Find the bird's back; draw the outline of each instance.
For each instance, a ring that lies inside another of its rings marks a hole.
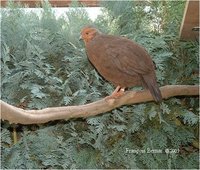
[[[121,84],[126,87],[128,87],[141,84],[140,77],[141,74],[147,74],[153,71],[154,70],[152,61],[145,49],[132,41],[125,38],[120,37],[101,34],[96,37],[89,43],[88,43],[86,47],[88,56],[89,59],[103,77],[109,81],[113,82],[115,84]],[[121,79],[121,83],[119,82],[118,78],[114,81],[115,82],[111,81],[109,77],[113,77],[111,72],[113,72],[117,78],[116,74],[122,76]],[[125,81],[127,82],[128,81],[128,85],[122,83],[125,82],[124,78],[125,79],[130,79]]]

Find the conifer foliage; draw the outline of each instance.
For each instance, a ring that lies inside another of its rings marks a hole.
[[[115,89],[99,75],[87,59],[83,43],[79,41],[80,31],[83,26],[93,24],[105,33],[124,36],[137,42],[145,47],[151,55],[156,65],[156,72],[159,85],[176,84],[198,84],[198,78],[195,71],[198,67],[198,42],[184,42],[179,40],[178,34],[185,3],[184,1],[109,1],[102,4],[102,13],[93,23],[84,8],[75,8],[68,11],[64,16],[57,19],[49,4],[44,4],[41,17],[34,13],[28,13],[23,9],[10,4],[8,9],[1,9],[1,74],[2,100],[16,106],[26,109],[40,109],[52,106],[79,105],[95,101],[108,95]],[[84,119],[56,121],[42,125],[16,126],[18,142],[13,145],[13,126],[6,122],[2,121],[1,132],[1,169],[57,169],[80,168],[139,168],[144,169],[149,168],[168,169],[175,168],[194,169],[199,167],[198,162],[199,158],[198,153],[198,97],[186,98],[182,97],[174,98],[163,101],[160,106],[152,102],[122,107],[101,115]]]

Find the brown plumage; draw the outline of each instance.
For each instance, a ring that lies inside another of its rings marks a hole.
[[[114,84],[117,88],[113,94],[113,96],[117,96],[117,93],[124,91],[124,88],[129,87],[138,86],[142,86],[150,91],[155,101],[158,102],[162,100],[162,97],[158,85],[156,81],[156,77],[154,67],[154,65],[150,56],[145,49],[136,43],[126,38],[121,37],[117,36],[107,35],[102,33],[93,27],[84,27],[81,32],[81,37],[84,41],[88,57],[91,62],[100,74],[107,80]]]

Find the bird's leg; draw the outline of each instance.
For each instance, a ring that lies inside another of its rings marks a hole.
[[[116,88],[110,96],[107,97],[112,98],[117,98],[123,95],[125,91],[125,87],[123,87],[117,86]]]
[[[120,91],[121,87],[119,86],[117,86],[115,90],[112,92],[111,96],[114,95]]]

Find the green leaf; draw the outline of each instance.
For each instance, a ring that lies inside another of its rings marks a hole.
[[[46,97],[46,96],[47,95],[40,90],[44,88],[43,87],[35,84],[35,86],[34,84],[31,88],[32,97],[41,98],[39,99]]]
[[[124,125],[110,125],[109,124],[108,129],[115,129],[120,132],[123,132],[128,128]]]
[[[184,114],[181,115],[181,116],[183,119],[184,124],[188,124],[192,126],[198,123],[199,119],[199,117],[192,112],[187,110],[184,110]]]

